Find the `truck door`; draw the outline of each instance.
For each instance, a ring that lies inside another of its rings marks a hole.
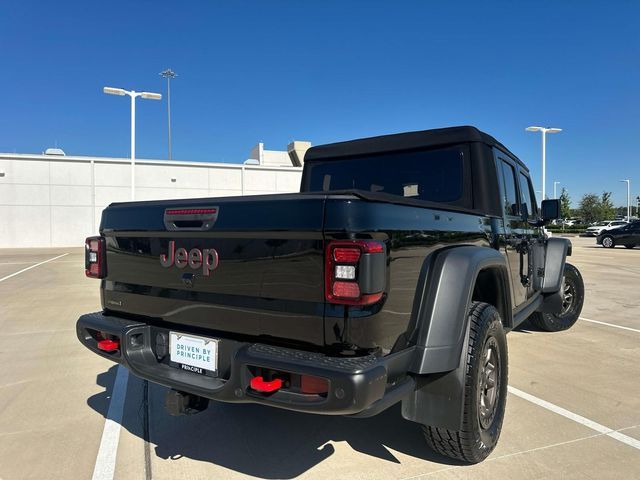
[[[544,268],[546,250],[544,244],[541,240],[542,233],[538,227],[534,227],[529,223],[529,219],[536,219],[538,216],[537,205],[532,184],[527,172],[522,169],[518,169],[518,184],[520,195],[520,212],[522,221],[519,227],[519,233],[521,238],[524,243],[521,248],[526,251],[528,263],[521,266],[523,270],[521,274],[521,281],[527,284],[527,296],[531,297],[535,291],[540,289],[542,281],[540,270]]]
[[[501,193],[505,234],[505,253],[507,258],[511,280],[512,304],[516,308],[524,303],[529,295],[529,282],[525,280],[529,272],[529,261],[528,232],[520,212],[519,198],[516,178],[516,164],[511,158],[496,149],[496,166]]]

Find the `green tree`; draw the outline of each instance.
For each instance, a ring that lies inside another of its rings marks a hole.
[[[584,222],[588,224],[600,220],[601,200],[599,196],[595,194],[591,193],[583,194],[579,207],[580,215]]]
[[[610,192],[603,192],[601,196],[600,205],[600,216],[599,220],[611,220],[615,218],[616,211],[613,203],[611,199],[612,193]]]
[[[562,187],[562,191],[560,197],[560,208],[561,218],[565,219],[571,217],[571,199],[566,189]]]

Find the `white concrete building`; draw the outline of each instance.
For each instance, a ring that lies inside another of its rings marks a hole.
[[[0,153],[0,248],[21,247],[82,246],[87,236],[97,234],[102,210],[112,202],[130,201],[131,197],[131,167],[129,158],[118,158]],[[302,142],[291,142],[289,155],[285,152],[265,151],[261,143],[254,150],[258,152],[251,164],[240,164],[146,160],[135,160],[135,200],[195,198],[294,192],[299,191],[302,168],[291,163],[300,163],[294,147]]]

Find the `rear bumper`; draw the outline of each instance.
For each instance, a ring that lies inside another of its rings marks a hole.
[[[318,353],[257,343],[241,342],[214,335],[207,335],[220,340],[218,377],[211,377],[184,371],[169,365],[159,350],[157,340],[159,334],[168,333],[168,329],[98,312],[81,316],[76,324],[77,336],[81,343],[95,353],[125,366],[137,376],[168,387],[218,401],[242,403],[257,403],[291,410],[318,414],[368,416],[378,413],[409,395],[415,388],[414,379],[406,374],[412,359],[413,350],[409,349],[384,357],[369,356],[359,357],[331,357]],[[328,382],[328,392],[324,394],[304,394],[283,389],[267,394],[250,389],[250,382],[256,367],[325,378]],[[121,349],[110,353],[98,350],[94,332],[102,332],[118,337]]]

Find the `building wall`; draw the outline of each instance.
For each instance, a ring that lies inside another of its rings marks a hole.
[[[96,157],[56,157],[39,155],[0,154],[0,248],[21,247],[80,246],[86,237],[97,233],[102,210],[112,202],[130,201],[131,195],[131,168],[128,160]],[[148,161],[137,161],[135,168],[136,200],[148,200],[230,196],[294,192],[299,191],[302,170],[298,167],[276,167],[212,163]]]
[[[250,152],[249,159],[256,160],[260,165],[269,166],[287,166],[292,165],[292,161],[287,151],[271,150],[266,150],[263,143],[260,142],[254,146]],[[299,143],[307,143],[311,146],[310,142],[296,142]]]

